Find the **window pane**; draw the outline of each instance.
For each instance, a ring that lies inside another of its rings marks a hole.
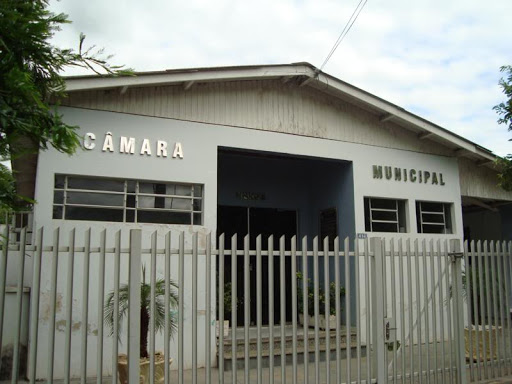
[[[61,206],[53,206],[53,219],[62,219],[63,207]]]
[[[155,208],[172,209],[187,210],[191,210],[191,199],[177,198],[151,197],[149,196],[139,196],[139,208]]]
[[[368,198],[364,198],[364,204],[365,222],[365,231],[371,231],[370,217],[369,200]]]
[[[167,194],[166,190],[167,190],[166,185],[161,183],[139,183],[139,193],[156,194]]]
[[[156,211],[151,211],[137,210],[137,222],[144,223],[174,224],[191,224],[191,214],[189,213],[176,212]]]
[[[429,214],[423,213],[425,214],[422,214],[423,223],[439,223],[444,224],[444,215],[442,214]]]
[[[371,207],[373,208],[392,209],[396,209],[396,200],[388,199],[376,199],[372,198],[371,201]]]
[[[127,192],[130,193],[135,193],[136,191],[136,181],[132,180],[128,180],[127,183]]]
[[[425,211],[432,212],[443,212],[443,205],[442,203],[422,202],[421,203],[421,209],[424,213]]]
[[[445,233],[445,229],[444,226],[424,224],[423,227],[423,233]]]
[[[138,199],[138,207],[141,208],[154,208],[155,206],[155,197],[143,196],[139,196]]]
[[[124,195],[115,195],[99,193],[75,192],[68,192],[67,197],[67,203],[72,204],[94,205],[117,206],[123,207],[124,203]]]
[[[135,220],[135,210],[127,210],[126,213],[126,222],[134,222]]]
[[[197,197],[202,197],[202,186],[200,185],[194,185],[194,196]]]
[[[384,211],[372,210],[372,220],[379,220],[392,221],[397,222],[397,214],[396,212]]]
[[[194,218],[194,225],[202,225],[202,214],[200,213],[195,213],[193,214]]]
[[[100,178],[96,179],[88,178],[68,177],[68,189],[75,189],[96,190],[109,191],[124,192],[124,181],[116,180],[102,179]]]
[[[196,211],[201,211],[202,209],[202,200],[196,199],[194,199],[193,204],[193,210]]]
[[[127,207],[135,207],[136,199],[135,195],[127,195],[126,204]]]
[[[95,208],[77,207],[67,206],[66,209],[66,215],[65,219],[76,220],[104,221],[123,222],[123,210],[100,208]]]
[[[175,195],[184,196],[191,196],[192,194],[192,186],[190,185],[181,185],[177,184],[175,190]]]
[[[373,222],[373,232],[398,232],[397,225],[396,223],[385,223]]]
[[[54,204],[63,204],[64,200],[64,191],[55,191],[54,194]]]
[[[60,189],[64,188],[65,182],[65,176],[63,175],[55,175],[55,188],[59,188]]]
[[[192,203],[190,199],[172,198],[167,198],[166,201],[165,208],[177,209],[184,210],[191,210],[191,203]]]

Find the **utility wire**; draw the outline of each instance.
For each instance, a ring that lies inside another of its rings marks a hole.
[[[367,2],[367,0],[360,0],[357,6],[350,17],[332,48],[318,71],[322,71],[325,66],[338,47],[350,30]]]

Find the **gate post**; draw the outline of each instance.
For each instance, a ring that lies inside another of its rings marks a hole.
[[[373,258],[370,258],[371,262],[372,300],[372,313],[374,330],[372,334],[373,337],[372,344],[376,349],[375,353],[377,380],[378,383],[387,383],[387,367],[385,363],[386,346],[385,341],[385,331],[384,320],[385,316],[384,299],[384,278],[383,263],[385,255],[384,251],[383,242],[381,238],[374,237],[370,239],[371,248],[373,251]]]
[[[462,262],[463,254],[461,251],[460,240],[456,239],[450,241],[450,255],[452,259],[451,265],[454,291],[453,294],[454,300],[454,304],[453,308],[454,312],[454,332],[456,356],[456,363],[458,374],[458,383],[462,384],[467,383],[464,332],[464,306],[462,298],[463,287],[462,280]]]
[[[141,278],[141,229],[131,229],[130,234],[129,263],[129,274],[128,278],[129,284],[129,297],[128,320],[128,383],[139,383],[140,379],[140,366],[139,362],[140,358],[140,326]]]

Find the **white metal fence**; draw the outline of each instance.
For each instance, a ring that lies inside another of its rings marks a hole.
[[[207,383],[285,383],[324,383],[417,382],[462,383],[512,374],[511,291],[511,245],[503,243],[466,243],[462,252],[458,240],[385,240],[377,238],[350,241],[285,238],[213,238],[210,234],[175,232],[144,234],[139,230],[109,234],[106,230],[96,234],[91,231],[62,233],[58,228],[51,235],[39,228],[31,245],[27,245],[25,230],[21,231],[19,243],[3,246],[0,261],[0,343],[3,355],[0,376],[10,374],[13,384],[26,376],[31,383],[40,379],[85,382],[93,377],[98,382],[138,382],[142,375],[150,382]],[[27,317],[23,316],[24,286],[30,287],[30,310]],[[149,363],[139,363],[147,334]],[[128,355],[126,369],[120,358],[120,354]],[[230,320],[229,328],[223,330],[224,320]],[[141,306],[147,309],[147,316],[142,315]],[[154,353],[163,348],[162,356]]]

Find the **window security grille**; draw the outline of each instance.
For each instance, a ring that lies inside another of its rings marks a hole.
[[[364,200],[365,204],[365,230],[371,232],[405,232],[405,200],[387,199],[366,197]]]
[[[53,214],[54,219],[122,222],[131,223],[186,224],[201,225],[203,208],[203,186],[198,184],[155,182],[121,179],[96,178],[79,176],[55,175]]]
[[[447,203],[431,202],[417,201],[416,204],[417,221],[418,233],[435,233],[448,234],[452,233],[451,216],[451,204]]]

